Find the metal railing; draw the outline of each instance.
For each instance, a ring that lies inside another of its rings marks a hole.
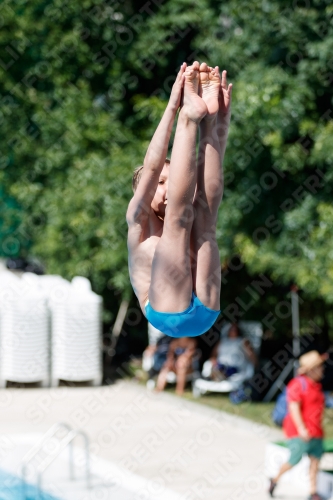
[[[82,436],[84,442],[85,452],[86,480],[87,488],[91,488],[90,456],[89,451],[89,438],[85,432],[78,430],[73,430],[72,427],[65,423],[61,422],[56,424],[50,428],[38,443],[23,457],[22,466],[22,481],[23,487],[25,489],[27,472],[28,467],[33,459],[37,456],[39,452],[44,452],[44,448],[49,440],[55,437],[57,433],[60,429],[65,429],[67,432],[63,438],[59,439],[58,445],[53,452],[45,454],[47,455],[41,459],[41,463],[37,467],[37,484],[39,491],[39,496],[41,492],[42,476],[45,471],[67,446],[69,446],[69,458],[70,480],[74,480],[74,467],[73,444],[73,440],[78,436]]]

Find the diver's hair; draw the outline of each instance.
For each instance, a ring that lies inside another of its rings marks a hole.
[[[132,180],[132,186],[133,192],[135,192],[137,188],[142,175],[143,169],[145,167],[141,166],[140,166],[134,169]],[[170,159],[166,158],[165,160],[165,164],[170,164]]]
[[[142,174],[143,168],[143,166],[138,166],[140,167],[135,168],[132,178],[132,186],[133,192],[135,192],[139,183]]]

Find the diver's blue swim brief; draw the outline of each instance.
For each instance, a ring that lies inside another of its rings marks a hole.
[[[206,307],[193,292],[192,295],[191,302],[188,308],[184,311],[176,313],[154,311],[149,302],[146,304],[145,309],[147,320],[156,328],[168,336],[177,338],[184,337],[193,337],[198,336],[208,331],[215,322],[220,312]]]

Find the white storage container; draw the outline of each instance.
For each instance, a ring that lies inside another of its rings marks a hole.
[[[45,295],[34,278],[20,279],[9,273],[1,273],[0,278],[0,384],[3,388],[8,380],[21,383],[32,382],[41,382],[45,387],[49,382],[49,347],[50,343],[49,334],[49,312]]]
[[[60,379],[68,381],[89,381],[98,386],[102,380],[101,335],[101,323],[102,301],[101,297],[92,292],[89,281],[84,278],[79,277],[74,279],[71,286],[62,288],[62,294],[59,287],[58,293],[49,299],[52,313],[52,385],[56,385]]]

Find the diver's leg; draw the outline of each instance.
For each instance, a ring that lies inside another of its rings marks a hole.
[[[225,103],[229,94],[231,100],[231,87],[226,87],[226,75],[224,71],[221,82],[218,67],[210,68],[204,62],[200,67],[200,93],[207,106],[208,112],[200,124],[200,139],[197,180],[197,190],[194,204],[195,216],[192,230],[191,241],[192,254],[194,259],[193,274],[194,291],[203,304],[217,311],[220,307],[221,268],[218,247],[216,240],[216,228],[218,212],[223,193],[223,171],[222,166],[226,145],[230,116],[230,101]]]
[[[157,245],[152,264],[151,283],[149,293],[149,298],[152,308],[160,312],[181,312],[189,306],[191,299],[193,287],[190,258],[190,242],[193,219],[193,201],[197,179],[196,150],[196,141],[198,125],[207,112],[206,105],[198,95],[199,75],[199,65],[196,61],[192,66],[188,67],[185,72],[184,91],[184,104],[179,115],[169,170],[168,189],[168,200],[162,235]]]

